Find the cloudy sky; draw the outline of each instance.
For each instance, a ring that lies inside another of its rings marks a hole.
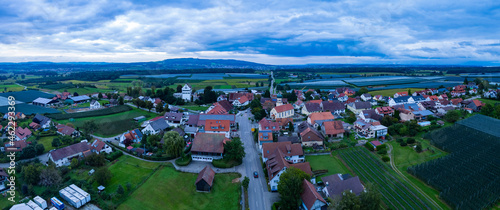
[[[0,62],[49,61],[59,62],[76,61],[122,62],[150,61],[188,57],[218,59],[237,59],[268,64],[347,63],[380,64],[449,64],[500,65],[500,0],[405,0],[399,1],[381,0],[343,0],[335,1],[313,0],[296,1],[290,0],[265,1],[255,0],[250,1],[228,0],[223,1],[209,0],[197,1],[191,0],[143,1],[74,0],[0,0]]]

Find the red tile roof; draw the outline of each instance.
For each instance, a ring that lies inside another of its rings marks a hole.
[[[324,122],[323,125],[325,130],[325,134],[329,135],[333,135],[340,134],[345,132],[342,123],[342,121],[326,121],[328,122]]]
[[[198,133],[193,140],[193,145],[191,151],[198,152],[220,153],[224,153],[224,141],[227,139],[224,134],[208,133]]]
[[[323,137],[322,136],[318,131],[313,129],[310,127],[308,127],[308,128],[300,133],[301,138],[302,142],[313,141],[323,141]]]
[[[394,111],[391,107],[387,106],[385,107],[377,107],[376,109],[378,113],[383,114],[389,114],[394,112]]]
[[[284,105],[278,106],[274,108],[278,114],[279,113],[286,111],[292,110],[294,109],[292,105],[290,104],[286,104]]]
[[[215,172],[211,167],[207,165],[204,169],[201,170],[196,180],[195,184],[202,180],[204,180],[208,185],[212,187],[213,185],[213,181],[215,176]]]
[[[16,136],[21,139],[23,139],[28,137],[33,133],[27,128],[25,128],[17,127],[15,131]]]
[[[208,131],[219,131],[228,132],[230,129],[230,121],[228,120],[206,120],[205,123],[205,130]]]
[[[279,125],[280,127],[279,123],[270,121],[264,118],[260,121],[259,122],[259,127],[260,131],[278,131],[280,130]]]
[[[220,105],[216,105],[216,106],[206,113],[209,114],[226,114],[228,113],[227,110],[226,110],[221,106]]]
[[[285,155],[286,156],[294,156],[299,155],[299,156],[304,154],[303,151],[301,144],[293,144],[289,141],[284,141],[286,142],[280,142],[264,143],[262,146],[263,157],[265,158],[269,158],[274,155],[278,151],[276,150],[281,150]],[[288,153],[288,149],[290,149],[290,153]]]
[[[56,127],[58,131],[59,132],[65,135],[69,135],[68,136],[72,135],[75,130],[74,128],[67,126],[63,124],[60,124],[56,126]]]
[[[310,120],[312,125],[314,125],[316,121],[323,120],[331,120],[335,119],[335,118],[331,112],[316,112],[318,113],[313,113],[309,115]]]
[[[322,102],[322,100],[311,100],[307,103],[312,103],[321,104]]]
[[[261,141],[273,141],[273,134],[269,132],[259,132],[258,135],[258,140]]]
[[[322,202],[326,205],[326,202],[322,197],[317,191],[313,184],[308,181],[305,179],[304,178],[302,185],[303,191],[301,194],[301,198],[307,209],[311,209],[316,201],[318,200]]]

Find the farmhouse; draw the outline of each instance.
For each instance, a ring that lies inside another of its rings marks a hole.
[[[370,102],[353,102],[355,103],[351,103],[347,104],[347,108],[355,114],[358,114],[363,110],[371,109],[371,105],[372,106]]]
[[[51,99],[46,98],[42,98],[40,97],[32,101],[32,104],[37,106],[48,107],[49,107],[59,104],[59,101]]]
[[[207,165],[204,169],[201,170],[197,178],[195,183],[196,189],[199,192],[210,192],[213,185],[214,178],[215,176],[215,172],[211,167]]]
[[[87,95],[83,95],[81,96],[74,96],[70,98],[73,102],[74,103],[85,103],[90,101],[91,100],[90,97],[86,96]]]
[[[347,190],[357,195],[359,195],[365,190],[363,185],[361,183],[359,177],[352,177],[348,174],[335,174],[328,176],[322,178],[323,183],[325,183],[325,187],[321,190],[326,196],[331,198],[334,200],[338,200],[342,198],[343,192]]]
[[[68,136],[75,137],[79,136],[79,132],[77,131],[73,128],[69,126],[63,124],[59,124],[56,126],[57,132],[57,133],[64,136]]]
[[[467,108],[473,109],[472,110],[477,112],[481,110],[481,108],[486,104],[478,100],[472,100],[472,102],[467,105]]]
[[[97,109],[101,108],[101,103],[100,105],[99,101],[95,100],[92,100],[90,103],[90,109]]]
[[[294,113],[294,109],[292,105],[290,104],[284,104],[286,105],[277,106],[272,109],[270,113],[271,117],[275,119],[278,118],[286,118],[293,117]]]
[[[193,140],[191,152],[192,152],[192,161],[200,161],[211,162],[215,159],[223,159],[224,147],[225,142],[230,141],[224,134],[204,133],[198,133]]]
[[[88,142],[81,142],[76,144],[75,144],[59,149],[53,151],[49,153],[49,159],[55,163],[57,168],[58,167],[70,164],[70,160],[73,158],[83,157],[83,153],[87,151],[90,151],[90,146],[86,143]]]
[[[301,194],[302,206],[304,210],[320,210],[326,208],[327,204],[327,203],[317,191],[313,184],[305,179],[304,178],[302,185],[303,191]]]

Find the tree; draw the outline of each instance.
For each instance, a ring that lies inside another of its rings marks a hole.
[[[147,108],[149,112],[150,110],[151,112],[151,110],[154,106],[154,104],[150,101],[146,101],[145,108]]]
[[[79,96],[79,95],[76,91],[75,93],[74,91],[73,96]]]
[[[361,208],[361,202],[359,198],[353,193],[348,190],[345,190],[345,191],[341,193],[343,194],[342,198],[338,203],[336,207],[336,209],[347,210],[360,210]]]
[[[94,177],[95,177],[98,184],[102,185],[106,185],[109,180],[111,179],[112,175],[110,171],[107,167],[101,167],[103,168],[99,168],[95,173]]]
[[[280,195],[280,206],[284,209],[298,209],[301,201],[300,196],[303,191],[302,185],[304,180],[309,180],[310,176],[301,170],[296,168],[292,166],[293,167],[287,168],[286,172],[283,172],[278,183],[278,191]]]
[[[173,131],[169,131],[164,134],[164,138],[163,138],[165,142],[166,152],[169,155],[173,157],[179,157],[183,151],[183,149],[185,145],[185,143],[182,137],[177,132]]]
[[[422,146],[419,142],[419,144],[417,144],[415,149],[417,153],[423,152],[422,151]]]
[[[37,155],[40,155],[44,153],[45,149],[43,144],[36,144],[35,149]]]
[[[53,139],[51,145],[52,143],[52,146],[56,148],[62,145],[62,144],[58,137],[57,137]]]
[[[132,101],[134,105],[136,105],[137,108],[139,108],[141,103],[140,104],[141,100],[137,99],[133,99],[133,101]]]
[[[71,161],[71,167],[72,169],[76,169],[78,167],[79,163],[78,159],[77,158],[73,158]]]
[[[96,122],[94,121],[96,120],[87,120],[86,122],[85,120],[82,126],[82,128],[86,133],[90,133],[91,134],[95,132],[99,128]]]
[[[47,167],[47,168],[42,170],[40,174],[40,180],[38,184],[44,186],[49,186],[58,185],[61,181],[62,179],[59,172],[56,168],[52,167]]]
[[[495,109],[493,106],[494,105],[489,104],[487,104],[481,108],[481,114],[488,116],[492,116],[495,114],[493,113]]]
[[[127,191],[130,191],[132,187],[130,182],[127,182],[126,185]]]
[[[147,143],[152,147],[158,146],[157,145],[161,140],[160,136],[158,135],[150,135],[147,140]]]
[[[101,99],[103,98],[102,92],[101,94],[99,91],[98,96],[98,98]]]
[[[157,104],[155,108],[156,112],[160,113],[163,112],[163,102],[161,102]]]
[[[178,85],[176,89],[177,94],[178,93],[181,93],[182,91],[182,85]]]
[[[356,120],[357,119],[355,114],[352,112],[348,112],[348,116],[349,115],[346,119],[347,122],[350,123],[354,123]]]
[[[288,130],[289,132],[293,132],[294,130],[294,124],[290,121],[288,124]]]
[[[240,139],[241,138],[234,138],[233,140],[226,142],[226,144],[224,146],[225,158],[236,161],[239,163],[241,163],[245,155],[243,144]]]
[[[359,89],[356,93],[356,95],[361,95],[369,92],[367,88],[365,87],[363,87]]]
[[[447,122],[451,122],[453,123],[459,120],[460,118],[460,114],[458,110],[451,110],[453,111],[449,111],[445,114],[444,118]]]
[[[463,84],[467,85],[469,82],[468,83],[468,79],[469,78],[465,77]]]
[[[94,153],[85,158],[86,165],[87,164],[91,166],[98,166],[96,167],[104,166],[106,164],[106,160],[103,154],[94,154]]]
[[[412,93],[411,89],[408,89],[408,96],[411,96],[412,94]]]
[[[121,184],[119,185],[118,186],[116,193],[120,195],[122,195],[126,192],[125,191],[122,185]]]
[[[119,101],[119,105],[124,105],[124,99],[121,95],[118,100]]]
[[[268,90],[266,90],[263,95],[263,97],[269,98],[270,96],[270,91]]]
[[[21,154],[21,158],[23,159],[27,159],[36,157],[37,153],[35,147],[35,146],[30,145],[26,147],[22,150]]]
[[[36,184],[39,182],[40,176],[40,171],[41,171],[39,166],[34,164],[28,164],[22,168],[23,178],[24,176],[24,182],[28,183],[29,184]]]
[[[203,99],[204,103],[207,104],[212,103],[217,101],[217,96],[215,92],[212,87],[213,86],[206,86],[204,90]]]
[[[376,186],[371,183],[367,183],[365,187],[365,191],[361,192],[361,193],[359,197],[361,204],[360,209],[365,210],[377,210],[381,209],[381,196],[380,192],[376,189]]]
[[[250,179],[249,178],[245,176],[244,180],[243,178],[242,184],[245,190],[249,189],[248,188]]]

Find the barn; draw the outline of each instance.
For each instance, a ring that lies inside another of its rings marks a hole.
[[[210,192],[213,185],[213,181],[215,176],[215,172],[210,166],[206,166],[199,174],[197,178],[195,184],[196,186],[196,190],[199,192]]]

